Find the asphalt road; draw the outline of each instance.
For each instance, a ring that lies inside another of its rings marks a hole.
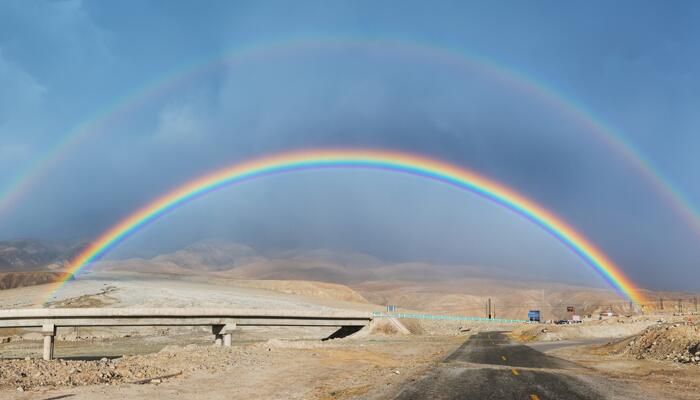
[[[425,376],[409,385],[397,396],[396,400],[429,399],[522,399],[529,400],[562,399],[573,399],[596,400],[605,398],[582,380],[576,377],[576,373],[581,371],[581,367],[574,363],[547,355],[528,346],[511,343],[501,332],[483,332],[473,336]]]

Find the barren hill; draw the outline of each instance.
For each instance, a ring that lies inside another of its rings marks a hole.
[[[40,285],[64,280],[68,274],[63,272],[35,271],[29,272],[0,272],[0,290],[12,289],[15,288],[29,286]]]
[[[421,310],[433,313],[488,316],[487,303],[491,299],[493,316],[512,319],[525,319],[529,310],[540,310],[546,319],[571,318],[566,307],[575,307],[575,314],[584,315],[610,311],[617,314],[632,313],[631,305],[613,291],[605,288],[595,288],[521,278],[510,271],[466,265],[445,265],[422,262],[391,263],[366,254],[322,249],[261,252],[247,245],[219,240],[203,240],[171,253],[161,254],[149,259],[137,258],[97,262],[90,270],[156,274],[176,278],[198,277],[205,280],[224,280],[234,285],[269,289],[285,293],[363,302],[367,301],[381,305],[394,305],[403,310]],[[61,264],[46,264],[66,257],[74,248],[60,248],[27,241],[2,242],[4,252],[20,268],[59,269]],[[43,283],[54,279],[49,276],[32,275],[5,278],[9,285]],[[658,292],[651,294],[652,298],[674,299],[674,303],[680,298],[692,299],[692,295]]]
[[[24,239],[20,240],[0,241],[0,271],[16,272],[19,271],[34,271],[60,268],[65,262],[73,257],[83,248],[84,244],[69,244],[53,243],[36,240]]]
[[[421,262],[389,263],[367,254],[326,249],[301,250],[266,253],[260,252],[246,245],[216,240],[205,240],[193,244],[175,252],[159,255],[150,259],[135,258],[116,261],[104,261],[99,264],[108,269],[184,275],[196,273],[209,273],[224,277],[244,279],[282,279],[310,280],[345,284],[387,280],[416,281],[442,281],[469,277],[492,278],[505,275],[503,271],[493,267],[487,268],[464,265],[439,265]]]
[[[96,267],[120,271],[145,272],[178,276],[198,275],[210,279],[234,279],[239,282],[248,282],[253,287],[276,286],[275,290],[301,294],[308,290],[334,292],[333,297],[385,305],[395,305],[404,310],[422,310],[434,313],[487,316],[486,304],[491,298],[493,315],[504,318],[525,319],[529,310],[538,309],[546,319],[568,318],[567,307],[574,306],[577,314],[595,314],[609,310],[619,314],[630,313],[630,305],[611,290],[555,283],[523,280],[512,274],[491,267],[487,269],[475,266],[439,265],[424,262],[388,263],[369,255],[320,249],[308,251],[289,251],[266,254],[244,245],[209,240],[196,243],[178,251],[148,259],[136,259],[102,262]],[[345,294],[341,285],[319,289],[321,283],[346,285],[353,290]],[[305,289],[299,282],[316,282]],[[295,285],[290,284],[282,285],[283,281],[294,281]]]

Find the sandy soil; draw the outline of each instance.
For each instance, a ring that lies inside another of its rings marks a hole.
[[[390,397],[409,381],[451,352],[464,339],[421,337],[400,338],[379,336],[368,339],[346,339],[329,342],[272,340],[227,348],[219,348],[208,345],[170,346],[154,354],[85,363],[80,361],[60,361],[48,363],[38,360],[21,360],[13,361],[11,378],[0,375],[4,398],[23,399],[43,399],[51,397],[69,396],[73,399],[162,399],[175,397],[196,398],[205,393],[209,399],[249,398],[254,396],[263,399],[322,399],[385,398]],[[136,384],[130,382],[164,375],[176,375],[145,384]],[[3,361],[3,370],[9,371],[9,361]],[[46,377],[47,371],[51,371],[52,376]]]

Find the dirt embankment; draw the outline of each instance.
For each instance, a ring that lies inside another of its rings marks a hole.
[[[635,318],[620,317],[601,321],[587,321],[581,324],[563,325],[543,324],[521,325],[512,331],[511,336],[517,340],[526,342],[531,341],[549,341],[572,340],[598,338],[625,338],[639,333],[651,325],[656,323],[652,320],[643,317]]]
[[[640,359],[670,360],[675,362],[700,364],[700,324],[689,322],[679,323],[662,323],[648,328],[639,334],[608,346],[608,350],[614,354],[625,354]]]
[[[12,289],[21,287],[32,286],[56,282],[65,280],[70,274],[63,272],[35,271],[33,272],[0,272],[0,290]]]

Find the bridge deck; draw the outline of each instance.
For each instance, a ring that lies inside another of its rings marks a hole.
[[[373,317],[371,313],[340,311],[261,310],[257,309],[195,308],[83,308],[79,309],[24,309],[0,310],[0,328],[22,328],[41,327],[44,338],[44,359],[52,359],[56,332],[57,327],[124,326],[211,326],[217,344],[231,345],[231,333],[238,326],[298,326],[339,327],[338,331],[329,337],[337,337],[354,332],[369,324]]]
[[[80,308],[78,309],[24,309],[0,310],[0,328],[40,327],[48,323],[58,326],[135,326],[184,325],[189,326],[218,324],[231,322],[240,325],[284,326],[366,326],[372,318],[372,313],[337,311],[264,310],[254,309],[190,308]]]

